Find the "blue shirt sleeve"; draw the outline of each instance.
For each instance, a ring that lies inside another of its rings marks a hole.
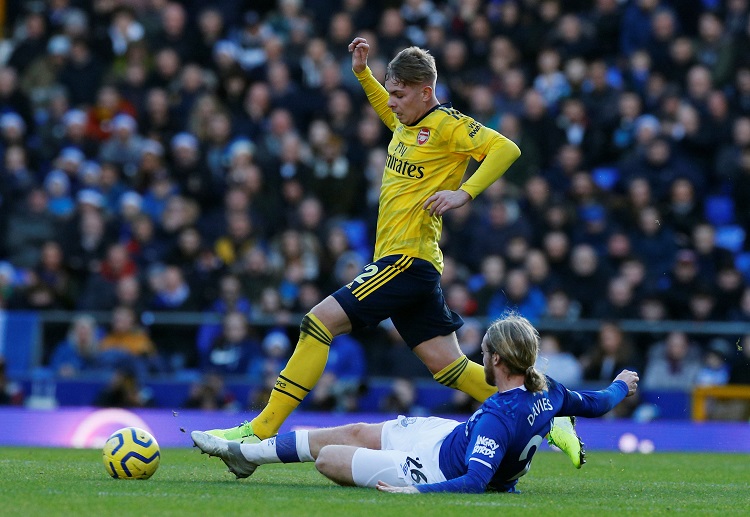
[[[604,390],[594,391],[574,391],[568,390],[561,385],[558,386],[564,391],[564,398],[560,411],[556,414],[564,416],[600,417],[611,410],[624,399],[628,392],[628,386],[623,380],[617,380]]]
[[[471,453],[467,455],[467,470],[465,474],[456,478],[442,482],[415,486],[421,493],[440,492],[483,493],[497,470],[505,454],[511,434],[506,422],[491,414],[485,413],[473,428],[469,441]]]

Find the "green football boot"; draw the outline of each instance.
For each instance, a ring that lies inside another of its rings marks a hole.
[[[586,462],[584,444],[580,439],[575,429],[575,417],[555,417],[552,422],[552,426],[548,436],[548,444],[556,446],[566,454],[577,469],[580,469]]]
[[[235,427],[224,429],[216,429],[205,431],[205,433],[214,436],[221,438],[225,440],[240,443],[258,443],[262,440],[254,434],[252,426],[249,421],[244,421],[244,422]]]

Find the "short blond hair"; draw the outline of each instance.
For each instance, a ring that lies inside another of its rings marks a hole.
[[[540,337],[538,332],[526,318],[514,313],[510,313],[493,322],[487,331],[487,344],[489,353],[497,353],[508,368],[511,374],[524,375],[524,384],[527,390],[534,392],[547,391],[547,381],[545,376],[535,369],[534,365],[538,356]]]
[[[386,80],[391,80],[398,84],[411,85],[418,85],[427,84],[434,85],[437,79],[437,70],[434,57],[427,50],[414,46],[402,49],[390,62],[387,66],[386,73]]]

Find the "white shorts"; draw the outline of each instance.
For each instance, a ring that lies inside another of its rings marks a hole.
[[[352,460],[352,473],[355,484],[362,487],[375,487],[379,479],[393,486],[405,486],[441,482],[446,480],[439,466],[439,453],[441,445],[446,437],[460,422],[436,417],[410,417],[400,416],[394,420],[386,421],[383,426],[381,438],[381,451],[361,448],[356,451]]]

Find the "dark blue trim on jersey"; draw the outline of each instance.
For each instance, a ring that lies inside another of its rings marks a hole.
[[[296,433],[292,432],[288,432],[280,435],[276,439],[276,454],[283,463],[298,463],[300,460],[296,448]]]
[[[442,107],[445,108],[452,108],[452,103],[448,102],[449,103],[439,104],[433,107],[428,111],[413,124],[409,125],[404,124],[404,126],[409,127],[413,127],[419,124],[426,117],[431,113],[436,110]]]

